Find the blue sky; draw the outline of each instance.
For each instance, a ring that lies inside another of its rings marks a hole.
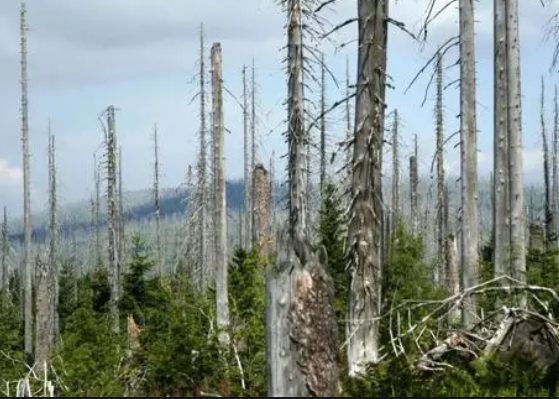
[[[60,193],[63,201],[75,201],[89,197],[93,186],[93,153],[102,141],[97,116],[110,103],[118,107],[117,128],[124,155],[124,178],[126,189],[134,190],[149,187],[152,174],[152,131],[154,122],[159,126],[163,180],[163,186],[177,187],[183,182],[188,165],[195,164],[198,103],[188,104],[197,89],[190,81],[196,72],[199,23],[204,21],[208,46],[219,40],[223,45],[225,86],[236,95],[241,95],[241,67],[256,59],[259,90],[259,156],[266,164],[273,151],[277,158],[286,152],[281,123],[285,115],[282,103],[286,93],[285,76],[282,66],[285,16],[274,0],[28,0],[30,113],[32,162],[33,211],[41,210],[46,204],[46,161],[47,125],[50,118],[57,138]],[[389,110],[398,107],[402,120],[403,156],[409,155],[413,134],[419,134],[423,169],[426,173],[433,153],[433,96],[421,107],[427,75],[405,95],[404,89],[418,70],[438,46],[458,32],[458,10],[453,6],[431,27],[428,44],[420,45],[396,28],[391,28],[389,39],[389,72],[396,88],[388,93]],[[18,215],[21,209],[21,166],[19,122],[19,77],[18,0],[0,1],[0,181],[0,204],[6,204]],[[558,8],[555,4],[542,8],[538,0],[522,0],[520,20],[522,57],[523,123],[527,179],[534,180],[541,169],[539,118],[540,79],[543,74],[548,84],[548,120],[551,125],[552,86],[558,79],[549,71],[554,43],[543,43],[547,20]],[[476,5],[479,152],[480,174],[488,174],[492,167],[492,80],[492,0],[483,0]],[[228,178],[242,177],[242,115],[234,99],[226,95],[225,123],[231,132],[226,138],[226,167]],[[399,0],[391,5],[392,18],[402,21],[415,32],[424,14],[426,0]],[[333,45],[325,42],[322,46],[332,70],[344,85],[346,57],[350,56],[351,76],[355,75],[355,44],[337,52]],[[446,133],[450,135],[458,129],[458,89],[446,91]],[[334,25],[355,16],[357,0],[342,0],[325,14]],[[329,128],[332,144],[344,135],[341,111],[332,116]],[[451,144],[447,151],[447,165],[453,175],[459,173],[458,152]],[[349,26],[333,37],[338,43],[356,38],[356,26]],[[330,81],[328,95],[330,102],[342,98],[345,88],[338,89]],[[456,79],[458,68],[446,70],[446,81]],[[446,58],[448,65],[458,59],[455,51]],[[282,170],[282,161],[278,161],[277,169]]]

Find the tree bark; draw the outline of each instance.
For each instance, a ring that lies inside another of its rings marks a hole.
[[[443,60],[440,51],[437,55],[437,62],[436,66],[437,82],[436,119],[436,142],[437,148],[436,152],[437,166],[437,229],[438,253],[437,266],[435,267],[434,280],[435,284],[443,284],[447,281],[445,274],[448,267],[445,262],[448,260],[447,247],[447,237],[448,221],[447,216],[446,179],[444,163],[444,124],[443,101]]]
[[[28,365],[33,365],[33,316],[32,263],[31,245],[32,235],[30,181],[30,155],[29,132],[28,109],[27,55],[27,36],[26,13],[26,4],[22,1],[20,16],[21,58],[21,95],[22,129],[23,177],[24,215],[24,242],[23,267],[24,317],[24,342],[25,360]]]
[[[52,326],[53,330],[51,333],[52,345],[54,341],[59,335],[59,316],[58,312],[59,302],[59,278],[60,272],[57,259],[57,241],[58,237],[57,216],[57,190],[56,167],[55,144],[55,137],[51,131],[50,121],[49,124],[49,149],[48,153],[49,165],[49,209],[50,213],[49,230],[49,257],[48,261],[49,275],[52,281],[51,284],[52,291],[49,291],[53,322]]]
[[[257,243],[260,253],[263,258],[267,258],[271,254],[270,241],[270,187],[268,171],[264,167],[262,164],[258,164],[254,171],[255,197],[255,206],[254,210],[257,234]]]
[[[460,102],[461,122],[461,145],[462,165],[461,169],[462,197],[462,245],[461,249],[462,269],[462,283],[464,290],[477,285],[478,274],[479,246],[479,228],[477,202],[477,137],[476,104],[475,49],[474,24],[474,0],[460,0],[460,44],[461,98]],[[463,322],[468,327],[477,321],[477,306],[475,298],[471,296],[464,301]]]
[[[352,376],[365,371],[366,364],[379,362],[379,323],[375,320],[380,314],[381,305],[382,255],[381,249],[383,221],[381,167],[384,124],[387,42],[388,2],[384,0],[359,0],[359,50],[354,153],[353,157],[352,198],[348,231],[348,238],[350,285],[348,319],[346,327],[349,375]]]
[[[220,43],[215,43],[212,48],[211,54],[212,58],[213,116],[213,126],[215,149],[215,157],[214,161],[216,181],[216,211],[214,220],[216,237],[216,289],[217,311],[217,325],[220,332],[219,341],[224,346],[228,346],[230,341],[229,332],[230,325],[228,296],[227,227],[227,215],[225,169],[224,136],[223,95],[222,51]]]
[[[557,241],[555,215],[552,205],[553,201],[552,192],[552,186],[551,165],[549,149],[548,139],[545,121],[545,88],[544,79],[542,75],[541,90],[541,104],[540,117],[542,141],[543,163],[543,171],[545,198],[545,202],[544,206],[545,212],[545,226],[546,248],[550,250],[556,247]]]
[[[511,216],[511,244],[512,266],[515,278],[522,282],[526,282],[526,215],[524,185],[523,153],[522,142],[521,109],[520,53],[518,25],[518,0],[508,0],[506,4],[506,27],[507,31],[506,50],[507,65],[508,117],[508,127],[510,154],[510,176],[511,182],[510,186]],[[520,307],[525,308],[527,299],[525,295],[520,295],[519,300]]]
[[[48,367],[49,358],[51,347],[53,343],[53,326],[54,322],[52,310],[52,292],[54,288],[51,284],[54,280],[49,270],[50,269],[48,259],[43,259],[39,256],[36,263],[36,298],[35,309],[36,313],[35,328],[35,371],[38,375],[42,375]]]
[[[447,285],[449,289],[449,296],[459,295],[460,291],[459,273],[458,264],[458,258],[457,243],[454,234],[449,234],[446,240],[447,249],[446,252],[447,258],[446,262],[447,268]],[[459,323],[461,318],[460,310],[456,308],[449,316],[450,325]]]
[[[118,334],[120,330],[119,311],[118,307],[120,294],[119,260],[117,250],[117,229],[118,225],[117,214],[116,187],[117,180],[116,171],[116,161],[117,144],[115,122],[115,110],[114,106],[110,106],[107,110],[108,139],[107,143],[107,200],[109,221],[108,234],[108,259],[109,275],[111,290],[110,303],[109,303],[113,333]]]
[[[320,189],[321,196],[327,176],[326,157],[326,130],[327,132],[326,113],[327,108],[326,99],[326,71],[325,58],[323,53],[321,59],[321,88],[320,111],[322,116],[320,122]]]
[[[288,130],[289,222],[286,232],[280,239],[276,269],[267,271],[267,334],[268,396],[306,397],[315,396],[337,396],[338,376],[337,349],[337,331],[333,301],[332,284],[317,253],[309,242],[306,198],[305,165],[304,160],[305,154],[306,132],[304,124],[304,59],[302,33],[302,0],[286,0],[288,19]]]
[[[494,106],[495,110],[494,125],[494,194],[493,235],[495,243],[494,254],[495,276],[511,275],[510,260],[510,200],[509,149],[508,143],[507,86],[506,31],[506,0],[494,0],[494,29],[495,33],[494,52],[494,73],[495,87]]]

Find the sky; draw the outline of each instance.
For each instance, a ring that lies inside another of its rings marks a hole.
[[[151,186],[153,150],[152,131],[155,123],[159,130],[162,187],[178,187],[184,182],[188,165],[196,165],[198,121],[198,103],[191,100],[198,90],[194,79],[197,72],[200,23],[204,23],[208,59],[211,43],[222,43],[224,64],[226,142],[226,175],[231,179],[243,177],[243,140],[242,113],[238,103],[242,93],[241,72],[244,65],[255,61],[258,86],[258,157],[265,165],[274,154],[278,173],[283,171],[284,161],[280,158],[287,150],[283,137],[285,113],[286,77],[283,63],[285,39],[284,28],[286,17],[276,0],[28,0],[28,56],[32,205],[33,212],[45,209],[47,199],[47,128],[50,120],[57,143],[57,160],[60,202],[73,202],[90,197],[93,187],[93,155],[99,148],[102,136],[98,116],[110,104],[117,106],[118,141],[123,150],[123,176],[126,191],[142,189]],[[422,104],[429,76],[425,75],[406,93],[406,87],[436,48],[458,33],[458,6],[452,6],[431,26],[426,43],[420,43],[393,25],[390,29],[388,71],[393,89],[388,89],[388,111],[398,108],[402,121],[402,156],[410,156],[414,134],[419,137],[423,173],[428,173],[434,149],[433,92],[429,91],[426,104]],[[551,128],[553,86],[557,81],[557,72],[550,70],[555,42],[545,41],[547,21],[559,8],[555,3],[542,7],[538,0],[521,0],[520,4],[523,122],[526,179],[533,182],[541,172],[541,141],[539,123],[540,80],[543,75],[547,85],[546,118]],[[22,186],[20,125],[19,0],[5,0],[0,3],[0,203],[17,215],[21,213]],[[476,34],[479,158],[480,175],[488,175],[492,168],[493,136],[493,47],[492,0],[476,2]],[[327,94],[330,103],[343,98],[345,91],[346,59],[349,59],[351,80],[355,74],[357,25],[353,24],[315,45],[320,47],[336,80],[329,79]],[[410,31],[417,32],[425,14],[427,0],[391,0],[391,18],[405,23]],[[357,0],[340,0],[322,14],[333,26],[357,15]],[[456,86],[445,91],[445,131],[448,137],[458,129],[458,90]],[[336,151],[335,143],[345,135],[342,110],[330,114],[328,127],[330,151]],[[459,174],[459,153],[453,140],[446,150],[446,163],[451,175]],[[450,66],[459,59],[454,50],[445,59],[445,79],[449,83],[458,77],[458,68]],[[317,92],[308,92],[310,98],[317,98]],[[447,2],[439,0],[439,8]]]

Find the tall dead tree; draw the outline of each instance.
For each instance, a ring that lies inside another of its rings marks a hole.
[[[288,129],[287,134],[288,152],[289,224],[281,239],[275,270],[268,270],[266,293],[268,391],[270,397],[282,396],[287,397],[337,396],[338,374],[336,325],[331,282],[315,251],[309,243],[306,196],[305,169],[304,161],[306,140],[304,94],[304,63],[302,6],[314,6],[301,0],[286,0],[282,3],[287,6],[288,24],[288,55],[287,60],[288,82]]]
[[[101,238],[101,177],[97,160],[97,158],[94,154],[94,180],[95,186],[94,209],[94,219],[95,237],[96,259],[96,267],[102,267],[103,263],[102,247]]]
[[[400,197],[400,178],[401,174],[400,167],[399,138],[399,118],[398,111],[397,108],[394,112],[394,116],[392,130],[392,203],[393,223],[393,227],[396,227],[400,221],[401,208]]]
[[[546,248],[549,249],[556,247],[556,243],[557,239],[556,234],[556,225],[554,211],[552,207],[552,201],[553,203],[551,182],[552,178],[551,173],[551,165],[549,149],[548,138],[545,121],[545,85],[543,76],[542,75],[541,90],[540,117],[542,141],[543,163],[544,190],[545,192],[545,202],[544,206],[545,212],[545,236]]]
[[[366,365],[380,361],[379,323],[377,318],[380,314],[381,306],[382,250],[381,246],[383,221],[381,168],[384,122],[386,72],[388,1],[382,0],[358,0],[359,41],[354,155],[353,154],[352,199],[348,232],[348,240],[350,281],[349,304],[346,331],[349,374],[353,376],[365,371]]]
[[[36,262],[36,269],[35,316],[35,372],[43,374],[47,366],[52,345],[54,341],[53,334],[54,329],[53,326],[54,322],[52,302],[52,294],[54,290],[53,284],[52,272],[49,265],[49,261],[46,256],[38,255]]]
[[[8,296],[9,294],[9,254],[8,227],[8,222],[7,209],[4,205],[3,212],[3,220],[1,230],[1,269],[2,273],[1,286],[1,291],[3,295]]]
[[[461,218],[462,228],[461,262],[462,266],[462,285],[464,289],[477,285],[478,273],[479,230],[477,200],[477,132],[476,109],[475,45],[474,24],[474,0],[460,0],[459,10],[460,22],[460,107],[461,156],[462,212]],[[469,295],[464,302],[463,321],[466,326],[470,326],[477,320],[477,306],[475,297]]]
[[[446,180],[444,162],[444,123],[443,100],[443,59],[440,50],[437,55],[436,71],[437,79],[436,110],[435,108],[436,122],[436,144],[437,184],[437,235],[438,249],[437,251],[438,257],[434,275],[434,280],[436,284],[446,284],[446,279],[445,275],[447,268],[446,262],[448,257],[447,250],[447,240],[448,220],[446,216],[448,213],[448,204],[446,196]]]
[[[507,82],[506,31],[506,0],[494,0],[494,77],[495,83],[494,106],[495,110],[494,125],[494,189],[493,238],[495,242],[494,255],[495,277],[511,274],[510,261],[510,183],[507,104],[508,103]]]
[[[419,224],[419,182],[418,159],[418,139],[416,134],[415,138],[414,155],[410,159],[410,165],[409,169],[410,173],[410,193],[411,215],[411,221],[412,233],[415,237],[420,233]]]
[[[123,177],[123,154],[122,149],[123,148],[119,147],[118,154],[118,225],[118,258],[121,264],[121,271],[123,271],[125,266],[125,247],[126,249],[125,227],[126,219],[124,211],[124,200]]]
[[[113,333],[118,334],[120,330],[119,311],[120,283],[119,262],[117,250],[118,228],[118,222],[117,218],[118,214],[116,197],[117,181],[116,169],[117,165],[117,142],[115,120],[115,106],[109,106],[106,112],[107,116],[107,139],[106,143],[107,169],[107,195],[108,217],[108,266],[110,289],[110,296],[109,307]]]
[[[243,231],[244,241],[243,243],[244,247],[248,249],[252,247],[252,229],[251,225],[252,219],[251,205],[252,199],[252,191],[251,186],[252,180],[251,167],[252,163],[251,158],[252,154],[251,149],[252,144],[251,137],[249,106],[249,97],[248,84],[247,67],[243,66],[243,117],[244,139],[244,205],[243,209],[244,217],[244,227]]]
[[[59,336],[59,315],[58,311],[59,303],[59,282],[60,270],[57,259],[57,243],[58,237],[57,214],[57,189],[56,166],[56,160],[55,137],[51,131],[50,121],[49,124],[49,135],[48,162],[49,170],[48,174],[49,186],[49,250],[48,269],[51,280],[51,286],[52,292],[50,293],[51,311],[53,323],[52,326],[53,329],[51,337],[53,345],[55,339]]]
[[[552,207],[555,217],[555,232],[559,231],[559,225],[557,224],[559,220],[559,169],[558,165],[559,161],[559,106],[557,86],[555,84],[554,99],[554,118],[552,153]],[[559,246],[559,233],[557,236],[556,245]]]
[[[270,253],[270,184],[269,173],[262,164],[257,164],[257,165],[254,171],[255,195],[255,216],[257,236],[257,243],[261,256],[266,258]]]
[[[521,98],[520,53],[518,18],[518,0],[507,0],[506,5],[506,50],[507,72],[507,97],[508,105],[507,109],[510,156],[510,178],[511,240],[511,251],[513,276],[522,282],[526,282],[526,213],[524,187],[523,151],[522,144]],[[520,307],[526,307],[526,295],[520,295]]]
[[[321,114],[320,125],[320,191],[322,195],[322,193],[327,176],[326,159],[326,136],[327,130],[326,115],[327,111],[326,94],[326,67],[324,53],[321,56],[321,89],[320,110]]]
[[[206,261],[207,261],[207,245],[208,241],[207,230],[207,202],[208,198],[207,191],[207,144],[206,135],[207,131],[206,120],[206,82],[205,75],[206,71],[205,60],[205,51],[203,25],[201,26],[200,39],[200,68],[199,72],[200,96],[200,112],[199,149],[197,172],[198,181],[197,188],[198,199],[197,204],[199,208],[198,221],[198,232],[199,236],[197,241],[199,246],[197,253],[198,257],[197,262],[200,265],[196,268],[200,270],[200,277],[195,280],[199,280],[199,290],[205,291],[209,279]]]
[[[217,313],[217,326],[220,331],[219,340],[222,345],[226,346],[230,343],[229,330],[230,324],[228,294],[228,267],[227,256],[228,252],[227,241],[227,214],[225,168],[224,139],[223,88],[222,57],[222,51],[220,43],[215,43],[212,47],[211,53],[212,65],[212,77],[213,131],[215,150],[214,161],[216,181],[216,212],[214,216],[216,240],[216,291]]]
[[[257,146],[256,142],[257,138],[257,126],[256,103],[256,69],[254,59],[252,60],[251,75],[251,106],[250,129],[251,142],[250,147],[251,152],[250,161],[250,166],[251,180],[250,184],[251,200],[251,207],[250,218],[251,216],[250,226],[251,230],[250,241],[251,247],[254,245],[256,237],[254,214],[255,195],[254,190],[254,177],[253,173],[257,160]]]
[[[20,13],[21,65],[21,100],[22,144],[23,166],[24,226],[24,236],[23,267],[22,274],[23,278],[24,308],[24,342],[25,360],[28,365],[33,365],[33,305],[32,274],[33,270],[31,245],[32,235],[30,181],[30,151],[29,136],[28,103],[27,60],[27,36],[26,13],[26,4],[22,1]]]
[[[159,179],[160,175],[159,168],[159,157],[158,134],[157,125],[154,125],[153,133],[154,147],[154,186],[153,190],[154,200],[154,211],[156,227],[156,245],[157,267],[159,275],[162,276],[163,272],[162,247],[161,236],[161,217],[160,194],[160,186]]]

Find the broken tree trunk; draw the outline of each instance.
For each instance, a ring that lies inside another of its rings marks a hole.
[[[215,147],[214,159],[216,188],[216,206],[214,218],[216,241],[216,291],[217,313],[217,325],[220,332],[219,341],[225,347],[230,344],[229,329],[230,325],[228,296],[227,227],[227,214],[225,168],[224,139],[223,93],[222,54],[221,45],[217,42],[211,49],[212,67],[213,132]]]
[[[477,190],[477,136],[476,103],[475,50],[474,23],[474,0],[460,0],[460,72],[461,76],[460,95],[460,112],[461,152],[462,214],[461,218],[462,230],[461,262],[462,266],[462,284],[464,289],[477,285],[478,276],[479,244],[479,233],[478,212],[476,196]],[[464,304],[463,321],[466,326],[471,326],[477,319],[477,305],[474,297],[468,297]]]
[[[381,305],[382,253],[382,238],[383,222],[381,170],[382,164],[382,149],[384,129],[388,2],[383,0],[359,0],[359,52],[358,63],[355,138],[352,167],[352,202],[350,206],[350,219],[348,229],[348,240],[350,283],[349,304],[346,328],[348,364],[350,377],[363,372],[367,364],[379,362],[379,324],[376,320],[380,313]]]
[[[266,258],[271,254],[270,241],[270,187],[268,171],[264,167],[262,164],[257,164],[254,173],[255,204],[254,208],[257,236],[257,244],[262,257]]]
[[[317,253],[309,244],[306,196],[305,167],[304,159],[306,139],[304,97],[304,67],[302,5],[301,0],[286,0],[288,19],[288,129],[287,134],[288,148],[289,222],[288,227],[280,239],[278,257],[275,270],[267,270],[267,336],[268,394],[272,397],[282,396],[286,397],[337,396],[338,378],[337,347],[337,329],[333,301],[332,283]]]

